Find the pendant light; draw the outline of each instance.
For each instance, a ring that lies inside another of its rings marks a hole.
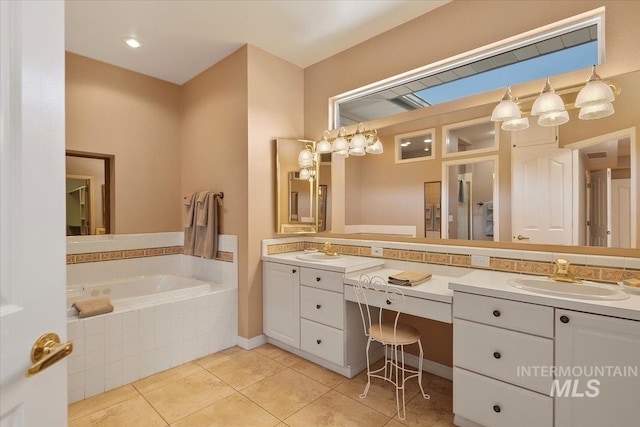
[[[592,73],[584,88],[578,93],[575,103],[575,108],[582,108],[587,106],[611,103],[615,98],[612,88],[602,80],[596,72],[595,64],[592,69]]]
[[[579,119],[584,120],[590,120],[603,118],[614,114],[614,108],[612,103],[608,102],[608,103],[589,105],[580,108],[579,115]]]
[[[494,108],[491,119],[493,121],[508,121],[521,118],[521,114],[520,110],[518,106],[513,100],[511,92],[510,86],[507,86],[505,93],[502,99],[498,105]]]
[[[542,91],[532,106],[531,115],[537,116],[548,113],[565,111],[565,106],[561,97],[557,95],[551,86],[549,77],[547,77],[545,85]]]
[[[527,117],[506,121],[501,124],[501,129],[507,131],[516,131],[525,130],[529,128],[529,121]]]

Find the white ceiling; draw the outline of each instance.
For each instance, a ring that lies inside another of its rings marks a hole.
[[[303,68],[313,64],[421,15],[448,2],[448,0],[290,0],[286,1],[248,0],[205,0],[201,1],[179,0],[147,1],[119,0],[101,1],[93,0],[66,0],[66,49],[75,53],[175,83],[182,84],[247,43],[256,46]],[[124,36],[135,36],[143,42],[143,48],[130,49],[121,41]]]

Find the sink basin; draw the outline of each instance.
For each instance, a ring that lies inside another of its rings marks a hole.
[[[621,300],[628,299],[629,295],[623,292],[619,288],[609,285],[585,281],[581,284],[560,282],[545,278],[523,278],[517,278],[509,279],[507,283],[516,288],[532,292],[546,294],[556,296],[562,296],[571,298],[597,300]]]
[[[321,262],[319,263],[335,261],[341,259],[343,255],[335,255],[331,256],[321,252],[315,253],[308,253],[297,255],[296,258],[300,260],[311,262]]]

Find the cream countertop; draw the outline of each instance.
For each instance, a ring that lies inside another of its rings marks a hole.
[[[423,299],[427,299],[451,304],[453,299],[453,291],[449,288],[449,284],[455,277],[437,275],[433,275],[431,279],[417,286],[405,286],[389,285],[401,289],[405,296],[409,296]],[[362,273],[368,275],[369,277],[378,276],[385,280],[391,275],[401,272],[402,270],[382,268],[374,270],[348,275],[343,282],[348,285],[356,285]]]
[[[261,260],[266,261],[280,263],[302,267],[314,268],[322,270],[340,272],[347,274],[358,271],[380,267],[384,265],[384,259],[380,259],[347,255],[343,255],[338,259],[327,262],[314,262],[299,259],[296,257],[305,253],[302,251],[298,251],[279,254],[263,255]]]
[[[545,295],[518,289],[507,284],[508,279],[520,277],[541,277],[509,273],[479,270],[472,270],[469,274],[456,278],[450,278],[449,289],[451,290],[524,302],[598,314],[635,320],[640,320],[640,295],[630,295],[629,299],[614,301],[590,300]]]

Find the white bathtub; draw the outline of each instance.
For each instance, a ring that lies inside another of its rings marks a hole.
[[[74,350],[68,359],[69,404],[74,402],[123,385],[235,345],[237,337],[237,290],[235,286],[202,281],[192,278],[165,274],[153,276],[140,276],[118,280],[97,282],[68,286],[68,299],[67,336],[74,344]],[[104,296],[110,296],[115,311],[102,315],[79,319],[76,310],[70,307],[75,301]]]
[[[71,307],[74,302],[99,297],[109,297],[114,305],[114,311],[142,308],[148,306],[206,294],[217,290],[222,285],[201,281],[195,278],[164,274],[166,275],[143,276],[133,277],[118,280],[94,282],[87,284],[72,285],[67,288],[67,316],[76,316],[78,311]]]

